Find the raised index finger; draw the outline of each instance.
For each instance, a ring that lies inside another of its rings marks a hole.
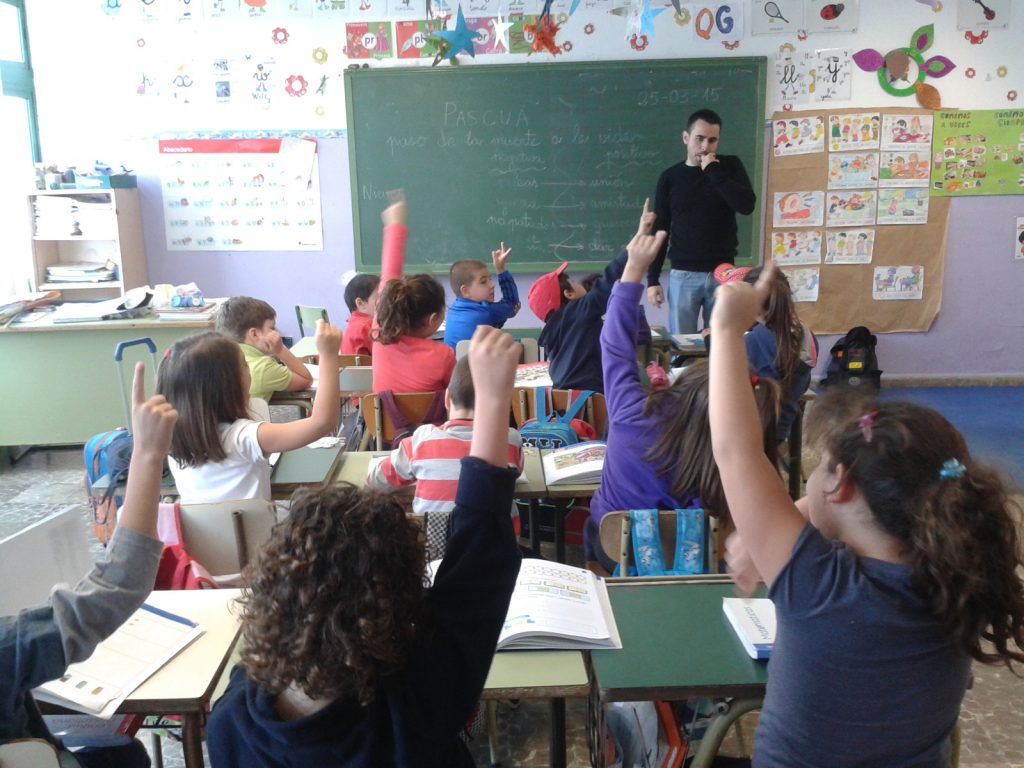
[[[145,402],[145,391],[144,372],[145,368],[143,362],[139,362],[135,365],[132,389],[132,400],[134,405],[138,406]]]
[[[645,216],[649,214],[649,198],[648,196],[645,200],[643,208],[643,215]]]
[[[769,294],[771,285],[776,278],[778,267],[773,260],[768,260],[764,266],[754,287],[757,292],[766,296]]]

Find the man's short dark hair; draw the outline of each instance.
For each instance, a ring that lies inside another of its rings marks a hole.
[[[694,124],[698,121],[702,120],[711,125],[716,125],[721,126],[722,122],[721,118],[715,111],[708,109],[700,109],[690,115],[685,128],[686,132],[690,132]]]
[[[264,301],[250,297],[231,297],[218,308],[216,318],[216,330],[226,335],[240,343],[244,342],[248,330],[254,328],[261,331],[266,321],[276,319],[276,312],[271,305]]]
[[[380,283],[380,277],[376,275],[364,274],[359,273],[355,275],[348,283],[345,288],[344,295],[344,300],[350,312],[356,312],[356,299],[361,299],[365,302]]]
[[[462,409],[473,410],[475,406],[475,392],[469,364],[469,357],[466,355],[458,360],[452,374],[447,388],[453,407]]]

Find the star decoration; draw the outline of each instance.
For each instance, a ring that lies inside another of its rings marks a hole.
[[[549,14],[539,17],[536,24],[524,25],[524,32],[533,34],[533,40],[530,53],[546,51],[554,55],[558,55],[562,52],[560,46],[555,40],[559,27],[551,18]]]
[[[473,44],[476,32],[468,28],[460,5],[458,11],[455,30],[433,32],[434,36],[440,38],[451,46],[443,57],[450,60],[463,50],[475,59],[475,50]]]
[[[644,0],[639,22],[639,30],[641,35],[646,35],[653,41],[655,34],[653,20],[666,9],[662,7],[655,9],[651,9],[650,4],[650,0]]]
[[[513,26],[511,22],[508,22],[504,16],[499,13],[497,17],[491,21],[495,43],[495,49],[500,44],[508,53],[508,30]]]

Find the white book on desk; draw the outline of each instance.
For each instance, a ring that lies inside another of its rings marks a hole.
[[[33,693],[36,698],[105,719],[111,717],[126,697],[204,632],[199,625],[183,617],[144,604],[116,631],[97,646],[93,654],[86,660],[70,665],[63,676],[36,688]]]
[[[545,479],[547,485],[597,483],[601,477],[606,450],[606,443],[602,441],[588,441],[545,452],[542,457]]]
[[[769,659],[775,639],[776,631],[776,617],[774,605],[769,598],[735,598],[725,597],[723,601],[723,609],[725,614],[749,656],[753,659],[762,660]]]

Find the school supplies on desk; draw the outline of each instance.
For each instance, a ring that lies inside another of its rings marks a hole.
[[[35,689],[34,696],[38,699],[107,719],[111,717],[127,696],[204,632],[199,625],[182,617],[144,603],[120,628],[98,645],[92,655],[84,661],[70,665],[64,675]]]
[[[672,339],[673,343],[677,348],[685,350],[692,350],[697,351],[706,349],[706,345],[704,336],[698,332],[693,334],[672,334]]]
[[[606,443],[602,441],[589,441],[545,452],[542,457],[546,483],[550,485],[595,483],[600,480],[606,451]]]
[[[741,598],[723,597],[723,610],[737,636],[741,641],[747,653],[752,659],[769,660],[775,639],[776,629],[776,618],[774,605],[769,598]]]
[[[282,453],[272,472],[271,482],[277,492],[296,488],[302,485],[319,484],[326,482],[333,477],[341,460],[345,445],[341,440],[328,447],[315,447],[311,445]]]

